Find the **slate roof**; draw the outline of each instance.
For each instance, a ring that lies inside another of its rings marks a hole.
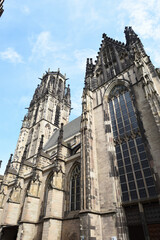
[[[64,141],[72,136],[73,136],[79,132],[80,131],[80,127],[81,117],[80,115],[79,117],[68,123],[69,124],[64,125],[63,130],[64,130],[63,137]],[[58,140],[59,133],[59,129],[57,129],[53,134],[46,144],[45,145],[43,149],[46,150],[56,145]]]

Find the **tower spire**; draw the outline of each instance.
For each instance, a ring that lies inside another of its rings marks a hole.
[[[11,165],[13,154],[10,154],[10,159],[9,157],[8,163],[6,167],[4,175],[6,174]]]
[[[124,31],[126,39],[126,45],[129,45],[135,43],[136,41],[140,41],[137,34],[135,33],[131,26],[128,27],[126,26]]]
[[[60,70],[56,71],[52,71],[49,69],[42,77],[40,82],[34,92],[33,97],[28,108],[28,112],[25,116],[23,121],[22,126],[13,161],[13,167],[16,167],[18,162],[22,161],[29,159],[29,161],[34,162],[33,157],[42,149],[42,145],[46,143],[51,136],[51,134],[55,128],[60,128],[62,122],[64,124],[68,123],[71,106],[70,93],[70,88],[66,86],[66,75],[61,74]],[[24,152],[20,150],[25,148]]]
[[[43,143],[44,135],[42,133],[41,138],[38,150],[38,155],[40,153],[43,147]]]

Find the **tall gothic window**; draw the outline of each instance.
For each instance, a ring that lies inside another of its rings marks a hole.
[[[156,195],[156,191],[154,182],[153,178],[149,164],[142,137],[139,128],[135,111],[131,97],[126,87],[120,85],[115,87],[114,87],[110,94],[109,101],[109,105],[113,132],[118,168],[120,179],[122,194],[123,201],[130,201],[143,198],[152,197]]]
[[[58,128],[59,124],[60,110],[60,107],[58,105],[56,108],[55,119],[54,123]]]
[[[70,207],[71,211],[78,210],[80,210],[80,165],[78,164],[73,170],[71,177],[70,188]]]

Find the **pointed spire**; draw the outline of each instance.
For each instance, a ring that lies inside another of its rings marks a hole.
[[[63,131],[64,133],[63,128],[63,123],[61,123],[61,126],[58,139],[58,143],[62,143],[63,137]]]
[[[27,152],[27,150],[28,144],[26,144],[25,147],[23,154],[21,163],[25,162],[23,161],[26,160]]]
[[[105,39],[107,36],[104,32],[102,35],[102,39],[103,37]]]
[[[6,174],[11,165],[13,154],[10,154],[10,159],[9,157],[8,163],[5,170],[5,174]]]
[[[139,40],[138,36],[134,31],[130,25],[129,27],[125,27],[124,34],[125,32],[126,41],[126,45],[129,45],[134,43],[138,40]]]
[[[41,135],[41,138],[38,150],[38,153],[40,153],[43,148],[43,143],[44,135]]]
[[[70,96],[71,98],[70,89],[70,85],[68,83],[68,86],[66,90],[66,95],[65,93],[66,100],[68,104],[71,104]]]
[[[90,85],[88,81],[87,82],[87,78],[93,75],[94,68],[95,66],[92,61],[92,58],[88,59],[90,58],[87,58],[86,66],[86,70],[85,83],[85,88],[90,88]]]
[[[59,76],[60,72],[60,68],[58,68],[57,73],[57,78]]]
[[[94,68],[93,61],[92,63],[92,58],[88,59],[90,58],[87,58],[86,69],[86,76],[90,75],[91,74],[92,75]]]
[[[58,141],[57,152],[57,160],[60,158],[62,158],[62,148],[63,134],[63,123],[61,123],[61,127],[59,133]]]

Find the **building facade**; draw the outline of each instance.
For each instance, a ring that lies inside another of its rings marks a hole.
[[[41,78],[41,84],[37,86],[27,114],[24,118],[17,145],[14,155],[10,157],[5,173],[1,181],[0,200],[0,209],[1,239],[20,240],[79,240],[156,240],[160,239],[160,207],[159,203],[160,189],[160,70],[155,69],[140,40],[131,27],[125,27],[126,44],[114,40],[103,34],[103,38],[95,64],[91,59],[87,59],[85,81],[82,97],[82,112],[78,118],[69,123],[69,116],[71,108],[70,93],[70,86],[66,87],[66,77],[61,74],[59,70],[55,72],[49,71]]]

